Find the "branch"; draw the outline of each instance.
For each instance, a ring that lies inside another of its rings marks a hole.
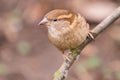
[[[64,80],[67,76],[67,72],[68,74],[69,69],[75,61],[78,56],[79,56],[81,51],[82,51],[84,47],[92,41],[92,39],[88,38],[80,45],[80,46],[74,49],[71,49],[70,52],[71,52],[68,56],[70,59],[70,61],[65,60],[57,72],[55,72],[53,80]],[[93,37],[95,38],[103,31],[107,28],[110,26],[108,25],[110,25],[116,20],[120,17],[120,7],[118,7],[112,14],[105,19],[99,24],[91,31],[93,33]]]

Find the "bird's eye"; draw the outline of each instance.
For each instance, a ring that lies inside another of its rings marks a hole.
[[[53,19],[54,23],[55,22],[59,19],[54,18],[56,19]]]

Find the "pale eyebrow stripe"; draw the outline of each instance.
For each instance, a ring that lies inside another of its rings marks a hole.
[[[62,15],[57,18],[59,19],[64,18],[68,18],[72,17],[72,16],[71,12],[69,15]]]

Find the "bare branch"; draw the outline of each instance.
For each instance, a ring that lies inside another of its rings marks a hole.
[[[67,61],[67,60],[63,62],[63,63],[57,72],[55,72],[53,80],[64,80],[67,76],[67,72],[68,74],[69,69],[72,65],[76,59],[77,57],[77,55],[78,57],[80,53],[86,45],[92,41],[92,39],[88,38],[77,48],[73,49],[71,49],[71,52],[68,57],[69,57],[71,61]],[[120,17],[120,7],[118,7],[112,14],[105,19],[99,24],[91,31],[93,33],[93,37],[95,38],[103,31],[107,28],[110,26],[108,25],[110,25],[116,20]]]

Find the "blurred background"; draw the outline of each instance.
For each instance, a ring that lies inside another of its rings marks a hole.
[[[40,20],[42,19],[45,14],[51,10],[56,9],[66,9],[78,12],[86,18],[92,29],[106,17],[110,14],[111,14],[113,10],[119,6],[120,6],[120,0],[0,0],[0,80],[48,80],[52,79],[52,77],[55,71],[59,68],[63,61],[63,59],[60,51],[55,48],[49,41],[47,35],[47,31],[46,27],[37,25]],[[117,20],[114,24],[97,37],[94,41],[87,46],[85,48],[82,52],[80,58],[73,65],[70,70],[68,75],[67,80],[120,80],[120,20]]]

